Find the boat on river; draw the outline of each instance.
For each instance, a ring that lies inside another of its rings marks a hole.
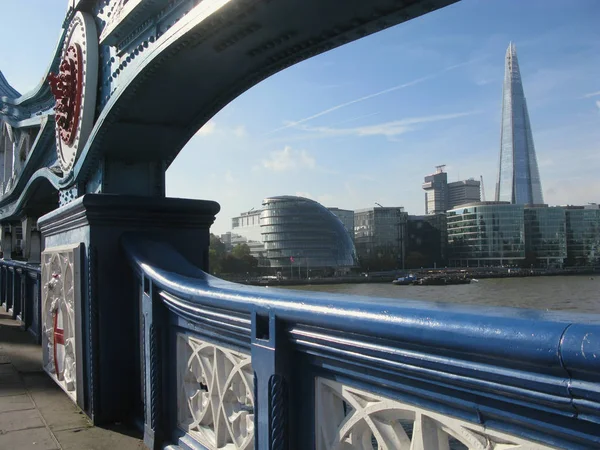
[[[471,284],[472,279],[464,276],[429,276],[423,278],[419,280],[419,285],[430,286],[452,285]]]
[[[412,285],[417,284],[419,280],[418,279],[415,275],[411,274],[408,275],[403,277],[396,278],[398,279],[391,281],[395,285]]]

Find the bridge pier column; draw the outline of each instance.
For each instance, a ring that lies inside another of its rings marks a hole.
[[[39,230],[31,230],[30,235],[28,239],[29,240],[28,249],[29,253],[27,258],[27,262],[33,264],[39,264],[41,261],[41,234]]]
[[[60,313],[62,304],[70,299],[58,300],[58,312],[49,311],[44,297],[56,292],[68,292],[72,287],[79,302],[74,302],[73,336],[68,338],[64,318],[60,338],[63,342],[73,338],[75,345],[76,388],[71,386],[70,394],[96,425],[115,421],[145,423],[143,387],[145,376],[144,330],[139,288],[120,247],[120,237],[127,232],[146,235],[154,242],[164,241],[176,248],[191,262],[201,268],[208,269],[209,228],[219,208],[217,203],[208,201],[102,194],[87,194],[40,218],[38,223],[42,236],[42,317],[48,318]],[[66,261],[64,276],[56,273],[59,269],[53,268],[52,261]],[[41,327],[46,336],[56,336],[56,321],[53,330],[51,326]],[[48,338],[46,353],[51,350],[52,339]],[[52,286],[58,284],[62,289],[53,291]],[[76,253],[81,248],[79,261]],[[71,311],[68,304],[64,311]]]
[[[41,250],[39,240],[39,234],[38,232],[37,243],[32,246],[32,240],[35,240],[34,234],[36,233],[35,228],[37,221],[34,217],[27,216],[21,219],[22,239],[21,246],[24,260],[33,263],[40,263]]]
[[[11,229],[10,225],[6,224],[2,224],[1,228],[2,234],[1,240],[2,246],[3,258],[7,260],[12,260],[12,248],[13,241]]]
[[[19,237],[18,228],[22,225],[18,222],[11,222],[10,226],[11,230],[11,236],[12,242],[11,246],[12,258],[20,259],[20,243],[18,237]]]

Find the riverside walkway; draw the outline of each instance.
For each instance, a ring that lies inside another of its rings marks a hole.
[[[146,449],[138,432],[121,425],[115,425],[109,428],[93,427],[87,417],[42,369],[42,349],[34,340],[32,335],[20,329],[20,323],[12,319],[10,315],[0,308],[0,449],[37,450],[73,449],[80,450],[123,450]]]

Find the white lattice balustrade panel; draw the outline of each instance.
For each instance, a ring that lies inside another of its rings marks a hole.
[[[80,294],[81,265],[80,260],[80,244],[72,246],[49,248],[42,253],[42,340],[43,364],[45,371],[76,401],[76,353],[75,324],[76,306],[79,302]]]
[[[448,416],[443,415],[323,378],[316,378],[316,450],[460,450],[464,449],[475,450],[537,450],[553,448],[495,431]]]
[[[177,340],[178,414],[178,425],[195,439],[210,450],[224,449],[231,450],[243,450],[252,449],[254,444],[254,421],[253,372],[250,355],[239,352],[201,340],[189,335],[180,333]]]

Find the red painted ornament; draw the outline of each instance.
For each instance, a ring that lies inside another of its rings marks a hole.
[[[55,373],[59,380],[62,380],[63,376],[63,370],[62,361],[59,365],[59,356],[58,345],[65,346],[65,342],[64,329],[59,327],[59,310],[54,313],[53,327],[54,335],[54,341],[53,350]]]
[[[56,101],[55,109],[56,125],[58,131],[61,139],[65,144],[70,145],[73,143],[79,123],[79,118],[82,99],[83,81],[83,61],[81,47],[77,44],[73,44],[68,48],[60,65],[58,75],[51,73],[48,76],[48,81]]]

